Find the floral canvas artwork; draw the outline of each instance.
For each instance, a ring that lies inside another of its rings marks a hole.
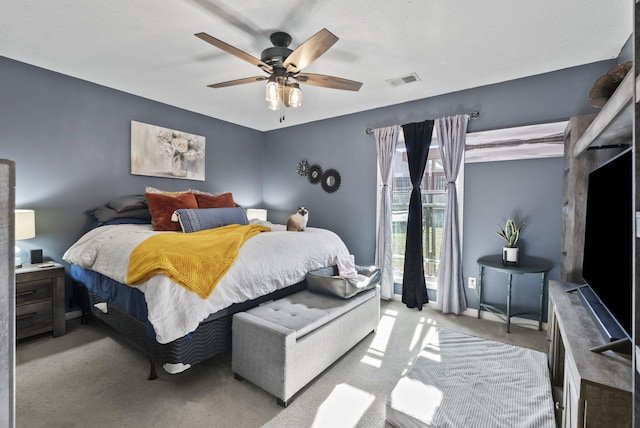
[[[131,174],[205,181],[205,137],[135,121],[131,121]]]

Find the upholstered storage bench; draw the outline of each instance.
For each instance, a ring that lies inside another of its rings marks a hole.
[[[348,299],[316,293],[305,290],[234,315],[232,325],[232,369],[237,379],[246,379],[277,397],[279,404],[286,407],[296,393],[376,328],[380,317],[379,284],[373,288],[363,291]]]

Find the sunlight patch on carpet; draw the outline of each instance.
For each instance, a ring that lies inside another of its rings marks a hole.
[[[412,416],[421,421],[432,421],[436,413],[441,405],[444,394],[440,389],[435,386],[425,384],[422,382],[406,377],[402,377],[393,391],[389,399],[393,403],[399,402],[411,409],[413,413]]]
[[[422,341],[422,348],[426,347],[427,346],[439,346],[438,327],[434,325],[429,328]]]
[[[363,363],[371,366],[377,368],[381,368],[382,364],[382,359],[380,358],[374,358],[370,356],[366,355],[361,359],[361,363]]]
[[[410,343],[409,350],[411,351],[415,348],[418,343],[420,336],[422,332],[425,319],[422,316],[419,321],[415,328],[413,336]]]
[[[382,359],[384,356],[391,336],[398,313],[396,311],[386,310],[380,320],[374,337],[366,355],[361,360],[362,363],[378,368],[380,368],[382,364]]]
[[[323,427],[356,427],[365,412],[375,400],[375,396],[367,392],[347,384],[342,383],[336,386],[328,397],[320,406],[317,413],[312,426],[316,428]]]

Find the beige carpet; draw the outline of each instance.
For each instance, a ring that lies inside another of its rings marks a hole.
[[[50,427],[182,427],[296,427],[385,427],[385,401],[401,376],[437,327],[543,351],[546,347],[546,333],[512,325],[510,334],[505,333],[505,324],[466,316],[443,315],[428,305],[421,311],[406,308],[401,302],[392,301],[381,304],[381,321],[377,332],[370,335],[299,393],[286,409],[277,405],[274,397],[249,383],[235,380],[231,371],[230,355],[224,354],[194,367],[179,375],[171,375],[160,369],[157,380],[147,381],[148,360],[111,337],[108,330],[96,322],[83,326],[76,320],[67,323],[67,335],[54,339],[47,334],[18,343],[16,354],[16,425],[21,428]]]

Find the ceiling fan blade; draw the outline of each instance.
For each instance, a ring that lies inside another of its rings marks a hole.
[[[323,54],[339,40],[336,36],[326,29],[322,29],[299,46],[287,57],[283,65],[290,72],[294,73],[298,72],[310,64]]]
[[[238,85],[260,81],[268,80],[268,77],[262,76],[255,76],[251,77],[233,80],[214,84],[208,85],[208,87],[213,88],[219,88]]]
[[[253,65],[257,66],[263,70],[268,73],[272,73],[273,71],[272,67],[255,57],[237,48],[226,43],[203,32],[195,33],[195,36],[211,44],[216,47],[229,53]]]
[[[361,87],[363,83],[338,77],[309,73],[305,73],[292,76],[301,83],[323,87],[343,90],[358,91]]]

